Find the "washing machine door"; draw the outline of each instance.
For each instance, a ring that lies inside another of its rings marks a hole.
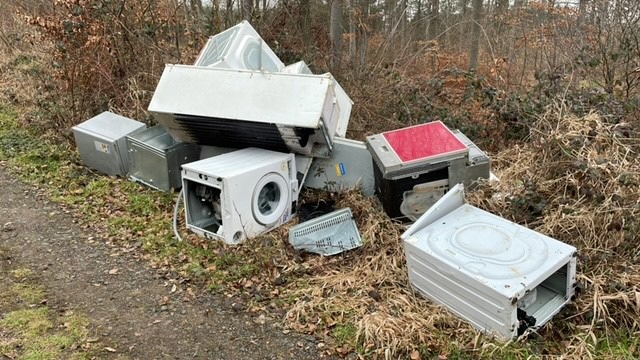
[[[284,177],[277,173],[268,173],[261,178],[256,185],[253,191],[252,202],[252,212],[255,220],[259,223],[267,226],[277,222],[286,210],[290,201],[289,197],[290,191],[287,182]]]

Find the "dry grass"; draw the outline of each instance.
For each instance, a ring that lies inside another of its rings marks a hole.
[[[638,159],[640,139],[636,124],[608,124],[599,115],[591,114],[579,119],[571,115],[558,116],[559,109],[549,109],[531,132],[531,143],[504,151],[493,159],[502,181],[497,185],[486,185],[470,199],[483,208],[521,223],[528,223],[529,227],[577,247],[579,251],[578,271],[580,280],[585,286],[585,291],[576,303],[576,308],[571,320],[575,327],[568,347],[583,355],[591,351],[595,341],[622,328],[632,332],[637,331],[640,324],[640,254],[637,243],[640,226],[638,219],[640,212],[640,163]],[[594,342],[583,342],[590,337]]]
[[[526,358],[533,352],[570,358],[615,357],[601,347],[607,338],[616,336],[621,329],[631,338],[640,331],[640,252],[637,244],[640,225],[637,219],[640,212],[640,174],[638,124],[610,124],[594,113],[581,119],[562,112],[563,108],[549,108],[531,130],[529,142],[493,154],[494,170],[502,180],[496,184],[485,183],[468,195],[469,201],[482,208],[577,247],[579,252],[578,272],[585,289],[577,301],[528,342],[505,345],[478,334],[473,328],[447,311],[414,293],[409,284],[400,234],[405,227],[388,219],[375,199],[366,198],[356,192],[336,196],[337,208],[351,206],[364,240],[363,248],[333,257],[318,257],[293,251],[286,242],[289,225],[233,249],[189,235],[187,241],[194,249],[182,249],[175,263],[186,262],[184,270],[195,265],[204,273],[212,275],[211,285],[222,286],[227,296],[246,296],[249,309],[266,313],[285,309],[284,326],[293,330],[310,333],[324,338],[330,351],[346,352],[352,349],[373,357],[399,358],[416,350],[422,354],[455,357],[458,353],[487,358]],[[467,82],[461,77],[442,75],[444,92],[440,93],[425,85],[431,77],[395,80],[399,72],[393,69],[361,80],[363,86],[344,84],[356,102],[350,135],[361,139],[366,134],[408,125],[406,120],[419,121],[414,116],[420,105],[437,105],[456,110]],[[3,85],[0,101],[30,109],[26,116],[38,116],[38,107],[55,106],[51,99],[38,96],[41,91],[31,79],[45,61],[29,56],[15,58],[22,62],[9,65],[3,60],[0,81]],[[127,79],[125,99],[115,110],[144,114],[144,101],[150,94],[145,85],[153,75],[142,73]],[[416,69],[425,68],[432,59],[429,54],[416,61]],[[196,265],[189,261],[199,249],[204,253]],[[452,68],[453,60],[440,56],[447,63],[435,69]],[[288,279],[284,286],[278,279]],[[408,117],[400,120],[400,112]]]
[[[606,358],[635,357],[637,353],[635,342],[624,343],[640,330],[640,252],[637,245],[640,209],[640,174],[638,124],[610,124],[594,113],[579,119],[572,115],[562,115],[558,108],[549,108],[532,130],[529,141],[493,155],[494,170],[502,180],[498,183],[482,183],[475,191],[468,193],[468,200],[477,206],[577,247],[579,252],[578,277],[584,289],[575,303],[571,304],[535,335],[525,340],[504,344],[480,334],[467,323],[415,293],[409,285],[401,235],[405,227],[390,220],[383,212],[376,198],[365,198],[359,193],[334,194],[319,192],[306,194],[303,201],[317,201],[320,197],[336,200],[336,208],[351,207],[364,241],[362,248],[332,257],[322,257],[296,252],[287,243],[289,224],[237,247],[208,242],[189,234],[189,242],[211,253],[211,257],[199,265],[213,273],[227,267],[215,280],[228,297],[242,297],[249,310],[269,314],[284,313],[284,327],[296,331],[313,334],[323,339],[328,352],[346,353],[353,350],[373,358],[396,358],[418,353],[422,356],[501,358],[526,358],[547,355],[565,358]],[[239,265],[220,262],[230,256],[247,271],[243,276],[235,276]]]
[[[319,334],[332,334],[337,326],[352,324],[357,328],[351,346],[366,354],[395,357],[416,350],[424,354],[454,355],[460,351],[490,358],[509,350],[511,356],[526,358],[536,346],[542,346],[547,354],[568,358],[607,357],[606,339],[619,335],[620,328],[630,335],[640,329],[640,253],[637,246],[640,206],[640,164],[638,160],[639,141],[634,124],[607,124],[595,113],[580,119],[571,115],[559,116],[558,109],[550,108],[531,131],[530,142],[504,151],[494,157],[494,169],[502,180],[496,184],[483,183],[478,190],[468,195],[470,201],[480,207],[577,247],[579,251],[578,277],[585,289],[579,298],[540,332],[541,337],[520,344],[505,346],[483,336],[448,312],[415,294],[409,285],[400,235],[404,227],[389,221],[374,199],[368,199],[355,192],[339,197],[338,207],[350,206],[354,211],[366,246],[349,254],[332,258],[310,257],[301,262],[282,256],[282,272],[300,280],[287,290],[295,300],[286,314],[286,325],[295,330]],[[300,277],[300,267],[306,269]]]
[[[350,345],[358,345],[361,351],[391,350],[391,352],[413,350],[420,344],[438,347],[446,346],[443,338],[439,335],[443,329],[459,330],[458,322],[455,317],[414,294],[409,285],[402,243],[399,237],[404,228],[386,217],[374,199],[365,198],[356,192],[345,195],[338,203],[338,207],[350,206],[353,210],[365,244],[363,248],[344,257],[332,258],[312,258],[306,263],[315,273],[307,279],[309,285],[294,290],[295,297],[302,300],[295,303],[287,314],[288,325],[296,330],[309,331],[318,327],[328,329],[340,324],[353,324],[357,326],[356,342]]]

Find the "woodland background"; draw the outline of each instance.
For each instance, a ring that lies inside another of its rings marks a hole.
[[[638,358],[640,319],[640,225],[639,96],[640,73],[640,2],[633,0],[530,1],[522,0],[282,0],[278,1],[126,0],[0,0],[1,105],[16,108],[20,126],[51,144],[19,157],[28,142],[9,133],[0,152],[30,172],[42,186],[48,186],[59,200],[98,222],[108,219],[110,235],[120,241],[141,241],[144,252],[205,284],[208,289],[244,298],[250,311],[281,314],[285,328],[325,338],[327,352],[342,355],[355,352],[365,357],[458,358],[473,357],[496,358]],[[104,182],[84,169],[73,151],[70,127],[108,109],[153,124],[146,108],[166,63],[192,64],[208,37],[242,21],[248,19],[285,64],[304,60],[314,73],[332,72],[354,102],[348,137],[361,140],[370,134],[434,120],[459,129],[492,157],[492,169],[501,179],[500,183],[483,183],[467,197],[478,206],[577,247],[581,295],[538,334],[524,341],[505,345],[477,333],[472,327],[412,292],[408,282],[399,235],[404,228],[386,218],[375,203],[357,193],[337,195],[337,204],[352,207],[365,242],[364,248],[340,258],[301,258],[285,247],[286,228],[231,250],[193,237],[180,244],[172,238],[168,223],[173,202],[157,203],[156,194],[140,195],[141,190]],[[93,186],[106,194],[86,194]],[[122,209],[140,210],[134,215],[122,214]],[[286,276],[287,287],[277,284]],[[132,194],[122,196],[123,187]]]

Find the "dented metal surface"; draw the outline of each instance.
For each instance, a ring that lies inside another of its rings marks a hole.
[[[419,292],[434,301],[443,305],[481,330],[504,339],[509,339],[534,330],[548,322],[573,297],[576,272],[575,248],[539,233],[467,204],[464,199],[463,185],[456,185],[403,234],[410,281]]]
[[[167,65],[157,86],[148,109],[162,125],[178,140],[205,145],[239,148],[257,147],[284,152],[290,151],[304,155],[328,157],[332,150],[334,138],[341,129],[345,129],[349,120],[350,106],[342,106],[336,94],[337,82],[330,74],[320,75],[273,73],[244,70],[234,70],[177,65]]]

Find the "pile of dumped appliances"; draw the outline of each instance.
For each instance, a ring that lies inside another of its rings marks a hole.
[[[181,188],[179,199],[184,204],[187,229],[203,237],[234,245],[274,229],[290,221],[298,211],[298,197],[303,187],[336,191],[359,188],[364,195],[378,197],[388,217],[412,224],[403,235],[410,282],[421,294],[451,310],[481,330],[508,339],[533,331],[549,321],[575,295],[576,249],[558,241],[467,204],[464,199],[464,187],[470,188],[478,178],[490,178],[490,158],[460,131],[448,129],[442,122],[436,121],[368,136],[365,142],[345,138],[353,102],[331,73],[313,74],[303,61],[285,66],[249,23],[245,21],[210,38],[193,65],[166,65],[148,108],[160,125],[148,128],[142,123],[106,111],[72,128],[83,163],[106,174],[124,176],[159,190],[170,191]],[[363,245],[350,209],[345,207],[291,227],[289,240],[295,248],[329,256]]]

